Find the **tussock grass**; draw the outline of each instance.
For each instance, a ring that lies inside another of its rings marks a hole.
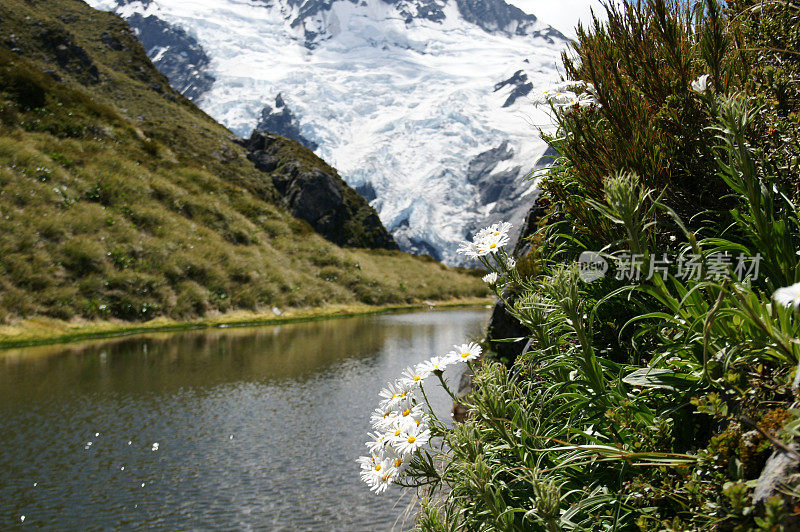
[[[161,316],[178,321],[238,310],[263,312],[273,308],[302,308],[332,305],[405,305],[422,301],[481,296],[488,293],[478,277],[467,271],[449,268],[407,254],[338,247],[319,237],[307,223],[293,218],[280,206],[270,176],[255,169],[226,130],[169,87],[165,78],[155,70],[127,25],[113,14],[95,11],[77,0],[34,1],[10,0],[0,5],[0,29],[4,35],[14,34],[18,54],[0,44],[0,323],[11,324],[35,316],[56,319],[148,321]],[[298,160],[308,165],[325,165],[321,160],[295,143],[285,142],[278,154],[281,160]],[[121,41],[121,49],[112,49],[100,38],[104,32]]]

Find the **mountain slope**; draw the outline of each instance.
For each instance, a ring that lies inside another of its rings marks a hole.
[[[166,78],[156,71],[128,26],[115,15],[94,10],[78,0],[5,0],[0,7],[0,317],[1,322],[28,316],[145,319],[160,315],[182,318],[240,308],[247,309],[357,302],[380,303],[484,293],[477,278],[397,251],[342,249],[320,237],[307,222],[292,217],[281,205],[283,198],[272,182],[279,177],[257,169],[242,146],[222,127],[169,86]],[[278,147],[277,159],[294,159],[301,170],[336,173],[296,143],[284,142]]]
[[[87,0],[92,6],[117,12],[138,30],[141,19],[158,20],[170,27],[182,28],[210,59],[204,71],[216,80],[207,91],[193,99],[201,108],[244,138],[261,122],[266,132],[288,108],[293,118],[295,137],[338,168],[346,182],[358,190],[374,192],[372,204],[403,250],[429,253],[453,264],[460,260],[455,251],[459,242],[485,223],[505,218],[521,224],[522,214],[512,207],[532,194],[532,184],[524,178],[547,148],[537,135],[536,127],[550,122],[542,110],[535,108],[522,92],[547,85],[558,79],[557,65],[567,41],[560,33],[502,0],[272,0],[267,1],[223,0]],[[487,174],[506,181],[507,201],[486,202],[485,180],[468,180],[471,160],[505,144],[510,156],[496,162]],[[183,44],[168,38],[152,53],[160,61],[183,52]],[[531,88],[510,84],[494,87],[519,71]],[[192,85],[190,78],[170,78],[175,87]],[[285,107],[272,106],[279,94]]]

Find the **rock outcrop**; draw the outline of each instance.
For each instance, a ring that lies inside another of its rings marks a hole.
[[[494,87],[495,92],[508,85],[513,86],[514,87],[504,103],[502,107],[510,107],[518,98],[526,96],[533,90],[533,83],[528,80],[528,75],[522,70],[518,70],[509,78],[496,84]]]
[[[275,108],[268,105],[263,108],[261,113],[261,117],[256,127],[258,131],[275,134],[290,138],[297,141],[311,150],[317,150],[318,144],[306,138],[300,131],[300,125],[298,119],[286,104],[281,93],[278,93],[275,99]]]
[[[523,338],[529,331],[507,311],[506,302],[513,305],[515,295],[509,292],[504,294],[503,298],[496,303],[489,323],[487,337],[493,350],[505,361],[511,362],[524,351],[526,340],[512,342],[500,341],[512,338]],[[518,259],[522,259],[530,252],[531,246],[528,238],[537,231],[539,221],[546,212],[540,199],[541,189],[537,189],[530,195],[531,203],[515,241],[512,256]],[[537,162],[536,168],[543,168],[552,163],[556,155],[554,150],[548,149],[544,156]]]
[[[296,217],[306,221],[321,235],[333,243],[354,247],[397,249],[397,244],[382,224],[375,210],[354,190],[343,181],[335,170],[296,141],[255,130],[249,139],[239,141],[248,151],[248,157],[258,169],[270,176],[275,187],[280,194],[283,205]]]
[[[159,71],[169,78],[170,85],[194,102],[212,87],[215,79],[208,71],[210,59],[200,44],[182,28],[169,24],[153,15],[147,16],[135,13],[125,18],[144,46],[148,56]],[[106,38],[105,43],[113,48],[115,44]]]

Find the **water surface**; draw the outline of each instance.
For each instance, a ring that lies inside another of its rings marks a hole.
[[[31,348],[0,352],[0,529],[131,529],[382,530],[409,528],[411,521],[402,522],[411,495],[395,489],[376,497],[359,481],[355,458],[366,451],[363,444],[379,389],[408,366],[481,334],[488,314],[484,309],[408,313],[246,329],[224,329],[144,336],[70,346]],[[438,412],[446,415],[451,405],[442,389],[428,394]],[[456,369],[446,376],[457,383]]]

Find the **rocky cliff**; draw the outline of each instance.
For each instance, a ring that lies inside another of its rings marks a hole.
[[[390,249],[397,249],[397,244],[382,224],[375,211],[366,200],[344,182],[335,170],[296,141],[261,131],[254,131],[249,139],[240,142],[248,151],[248,157],[257,168],[270,176],[273,184],[281,196],[283,205],[296,217],[306,221],[320,234],[333,243],[345,246]]]

